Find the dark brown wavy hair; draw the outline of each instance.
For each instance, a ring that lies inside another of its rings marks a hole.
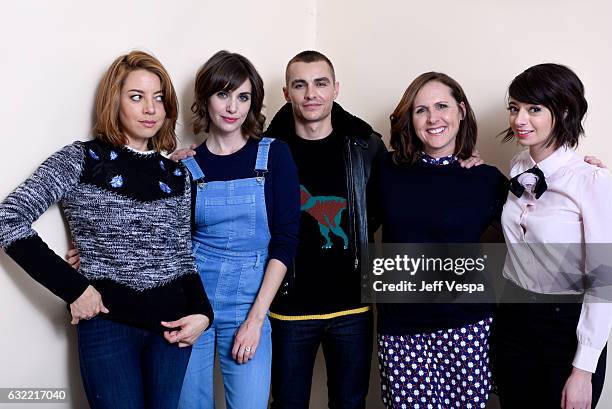
[[[461,120],[455,143],[454,154],[461,159],[467,159],[471,156],[475,146],[477,137],[477,125],[474,113],[461,86],[453,79],[446,74],[435,72],[427,72],[419,76],[409,85],[399,103],[390,117],[391,129],[390,145],[393,150],[392,157],[394,164],[412,164],[416,159],[417,153],[423,149],[423,145],[415,131],[412,119],[415,98],[420,90],[428,83],[432,81],[437,81],[449,87],[453,98],[459,104],[463,102],[465,110],[465,117]]]
[[[128,140],[123,131],[119,116],[121,91],[125,80],[129,73],[138,70],[145,70],[154,74],[160,79],[166,116],[160,130],[149,142],[149,148],[158,151],[172,152],[177,146],[175,127],[178,116],[178,100],[168,72],[156,58],[144,52],[136,50],[117,58],[110,66],[104,76],[98,88],[96,99],[95,113],[96,117],[93,132],[95,137],[113,146],[120,146],[128,144]]]
[[[195,100],[191,107],[193,114],[193,130],[196,135],[202,131],[208,133],[210,129],[210,119],[207,107],[208,100],[211,96],[220,91],[232,91],[238,88],[248,79],[251,84],[251,103],[249,111],[245,120],[241,127],[245,135],[259,139],[263,131],[265,117],[261,112],[263,107],[264,91],[263,81],[258,72],[247,58],[239,54],[222,50],[213,55],[197,72],[195,83]]]

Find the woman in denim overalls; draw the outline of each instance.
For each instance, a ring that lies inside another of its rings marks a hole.
[[[271,138],[260,138],[265,118],[260,114],[263,98],[263,82],[250,62],[242,56],[222,51],[214,55],[197,73],[195,88],[195,103],[191,106],[196,118],[194,128],[195,134],[204,129],[208,135],[206,141],[196,149],[196,156],[184,160],[194,182],[192,231],[193,249],[202,280],[215,314],[214,323],[193,348],[182,390],[180,408],[214,408],[213,373],[215,347],[218,351],[228,409],[264,409],[268,404],[271,363],[271,331],[267,315],[269,306],[295,253],[299,220],[299,188],[296,169],[287,146]]]

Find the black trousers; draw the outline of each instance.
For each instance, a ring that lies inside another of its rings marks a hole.
[[[560,408],[562,390],[572,370],[572,363],[577,347],[576,329],[582,307],[581,296],[565,296],[564,300],[558,297],[531,293],[510,284],[510,292],[523,292],[523,296],[527,296],[532,303],[503,303],[499,305],[494,322],[491,343],[491,364],[496,387],[502,409],[556,409]],[[596,370],[592,377],[592,407],[595,408],[602,392],[605,374],[607,346],[601,353]]]
[[[368,390],[372,352],[373,315],[371,311],[355,314],[326,319],[317,319],[290,321],[271,319],[272,329],[273,356],[272,363],[272,409],[309,409],[309,404],[314,366],[318,349],[322,346],[326,364],[329,408],[334,409],[365,409]]]

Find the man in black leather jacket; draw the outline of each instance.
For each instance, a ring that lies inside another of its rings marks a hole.
[[[301,188],[300,242],[297,256],[271,307],[273,332],[272,408],[308,408],[314,363],[318,349],[322,345],[327,368],[329,404],[330,408],[364,408],[368,388],[372,347],[372,312],[370,306],[361,302],[361,250],[368,242],[368,220],[366,208],[366,187],[374,160],[387,151],[380,137],[367,123],[346,111],[334,102],[339,90],[332,64],[327,57],[315,51],[304,51],[288,62],[286,73],[286,85],[283,90],[287,101],[273,119],[265,135],[283,140],[288,143],[297,165]]]

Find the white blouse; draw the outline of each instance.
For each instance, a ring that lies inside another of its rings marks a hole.
[[[502,219],[503,231],[509,250],[504,269],[504,276],[523,288],[536,293],[557,294],[585,293],[577,329],[578,345],[572,366],[591,372],[595,371],[598,359],[608,339],[612,322],[612,287],[599,287],[597,291],[585,290],[576,285],[583,282],[580,278],[601,272],[601,267],[612,266],[612,178],[608,171],[585,163],[582,157],[569,148],[561,147],[536,166],[543,171],[548,188],[538,200],[532,193],[530,184],[535,181],[533,176],[520,177],[520,182],[527,187],[520,199],[510,192],[503,209]],[[526,149],[516,156],[511,163],[510,177],[514,177],[536,165]],[[606,255],[606,245],[611,250]],[[557,243],[568,243],[567,247]]]

